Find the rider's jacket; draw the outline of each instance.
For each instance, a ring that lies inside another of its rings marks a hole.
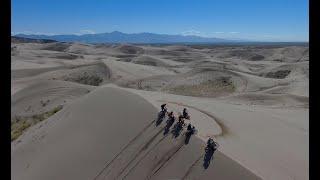
[[[186,118],[188,117],[188,113],[184,111],[183,113],[183,117]]]
[[[208,146],[207,147],[213,150],[216,150],[216,145],[214,141],[211,145],[211,143],[206,145]]]
[[[174,116],[170,117],[169,115],[168,121],[174,121],[175,120]]]

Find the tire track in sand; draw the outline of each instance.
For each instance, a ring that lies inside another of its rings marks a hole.
[[[94,180],[96,180],[104,171],[106,169],[116,160],[119,155],[123,153],[123,151],[127,149],[127,147],[128,147],[145,132],[145,130],[151,126],[155,121],[154,119],[153,121],[143,128],[142,131],[140,131],[138,135],[136,135],[133,139],[129,141],[129,143],[124,146],[118,154],[114,156],[114,158],[110,161],[106,162],[105,165],[94,178]]]

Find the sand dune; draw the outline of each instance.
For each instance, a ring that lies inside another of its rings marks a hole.
[[[113,82],[120,85],[125,86],[129,84],[134,83],[139,79],[148,77],[154,75],[154,76],[159,75],[174,74],[176,73],[172,71],[162,67],[147,66],[143,65],[126,62],[122,62],[113,60],[103,60],[103,61],[110,70],[111,68],[111,77]]]
[[[57,112],[67,104],[80,97],[90,92],[94,88],[91,86],[87,86],[79,84],[69,82],[61,81],[44,81],[42,80],[29,85],[25,85],[21,90],[13,95],[11,102],[12,106],[11,111],[11,129],[12,141],[28,130],[27,128],[49,117],[53,114]]]
[[[306,58],[307,55],[308,57],[308,48],[303,46],[291,46],[285,47],[265,46],[249,46],[245,47],[238,48],[230,47],[218,47],[210,50],[209,53],[213,56],[218,58],[229,59],[236,59],[252,61],[266,61],[291,62],[296,62]]]
[[[261,46],[165,45],[134,45],[126,44],[118,45],[51,42],[13,42],[11,46],[12,54],[12,73],[11,77],[12,111],[12,125],[12,179],[95,179],[144,179],[282,179],[308,179],[308,142],[309,126],[308,122],[309,100],[309,50],[307,46],[265,45]],[[163,123],[155,127],[153,121],[161,103],[167,103],[169,108],[177,116],[184,108],[188,108],[191,118],[188,122],[192,123],[198,131],[188,145],[183,145],[183,133],[176,139],[162,134]],[[221,146],[215,156],[213,162],[206,171],[202,168],[204,143],[210,137],[215,137]]]
[[[194,137],[189,145],[184,145],[183,136],[177,139],[162,135],[162,128],[154,126],[154,117],[157,112],[153,106],[138,96],[119,89],[109,88],[99,88],[66,108],[46,121],[41,128],[35,127],[23,136],[20,143],[12,145],[12,179],[89,179],[97,177],[97,179],[110,179],[115,178],[138,179],[146,178],[157,179],[174,179],[194,177],[205,179],[219,178],[224,179],[260,179],[232,160],[219,153],[215,157],[214,164],[207,170],[202,169],[203,142]],[[117,135],[117,141],[113,140]]]
[[[205,68],[201,69],[195,69],[190,71],[186,73],[182,73],[177,75],[157,76],[150,77],[138,80],[135,84],[130,86],[138,89],[155,90],[162,91],[175,94],[194,96],[200,96],[213,97],[218,96],[224,94],[229,94],[234,92],[240,90],[241,86],[245,83],[242,79],[236,76],[235,77],[233,73],[229,73],[225,71],[216,70]]]
[[[117,50],[123,53],[128,54],[138,54],[143,53],[143,48],[135,46],[129,45],[121,45],[118,47],[116,47]]]
[[[12,117],[17,116],[29,116],[43,112],[51,109],[59,105],[62,105],[71,100],[75,99],[84,95],[90,92],[94,88],[92,87],[79,84],[62,81],[39,81],[41,82],[36,82],[16,93],[12,97],[12,104],[11,115]]]
[[[92,64],[67,67],[69,66],[63,66],[46,68],[28,69],[21,69],[12,71],[11,80],[12,87],[11,90],[11,94],[13,95],[23,89],[36,82],[48,80],[53,81],[60,80],[79,83],[81,84],[90,85],[96,86],[101,84],[108,83],[110,79],[110,72],[108,68],[104,64],[100,63],[98,64]]]
[[[142,96],[154,105],[159,107],[164,102],[169,104],[170,109],[175,109],[181,111],[185,106],[190,111],[191,117],[191,123],[196,125],[199,130],[198,137],[204,141],[209,137],[215,136],[221,145],[220,151],[224,154],[241,163],[242,166],[246,167],[264,179],[308,179],[308,111],[307,107],[285,107],[289,105],[281,107],[277,103],[277,107],[273,108],[274,104],[267,106],[268,102],[257,105],[250,105],[251,100],[249,99],[242,101],[229,99],[205,98],[182,96],[156,92],[127,89]],[[216,124],[209,124],[214,120],[221,128],[222,132],[217,134],[218,128],[214,131]]]
[[[45,46],[42,48],[40,49],[44,50],[57,51],[59,51],[63,52],[67,51],[70,46],[72,46],[72,44],[71,43],[67,43],[57,42],[55,43],[50,43]]]
[[[153,66],[168,66],[167,64],[162,61],[149,56],[138,56],[140,57],[133,58],[132,62],[138,64]]]

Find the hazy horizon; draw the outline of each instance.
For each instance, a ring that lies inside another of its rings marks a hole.
[[[48,38],[47,39],[56,40],[55,38],[51,38],[49,37],[64,36],[79,36],[79,37],[88,35],[101,34],[105,34],[117,32],[122,33],[128,35],[133,35],[147,33],[158,35],[179,36],[194,36],[204,38],[215,38],[230,41],[228,42],[187,42],[189,41],[183,42],[176,42],[170,43],[162,42],[164,43],[159,42],[147,43],[149,42],[141,43],[137,42],[133,42],[131,43],[144,44],[186,44],[216,44],[253,44],[251,45],[257,44],[261,44],[267,43],[265,44],[270,44],[277,43],[275,44],[282,43],[307,43],[308,45],[309,41],[308,40],[304,41],[305,40],[295,41],[284,41],[264,40],[254,40],[238,38],[226,38],[208,37],[196,35],[189,35],[173,34],[169,34],[145,32],[131,33],[127,33],[115,30],[115,31],[108,32],[102,33],[98,33],[78,34],[77,33],[71,34],[50,34],[28,33],[29,32],[23,33],[11,33],[11,36],[27,38],[36,39],[45,39],[47,38],[39,38],[42,36],[48,36]],[[34,36],[40,36],[36,38],[34,37],[28,37],[29,35]],[[76,40],[74,41],[67,41],[70,42],[77,42]],[[103,42],[106,43],[114,43],[112,42]],[[16,36],[18,35],[23,35],[21,36]],[[60,41],[62,40],[58,40],[56,41]],[[79,41],[82,42],[84,41]],[[127,42],[130,43],[132,42]]]

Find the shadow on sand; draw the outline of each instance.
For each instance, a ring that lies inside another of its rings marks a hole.
[[[165,118],[165,113],[161,111],[160,113],[159,111],[158,117],[156,122],[156,126],[160,125]]]
[[[186,146],[189,142],[192,134],[192,133],[193,132],[187,132],[185,136],[186,136],[185,141]]]

